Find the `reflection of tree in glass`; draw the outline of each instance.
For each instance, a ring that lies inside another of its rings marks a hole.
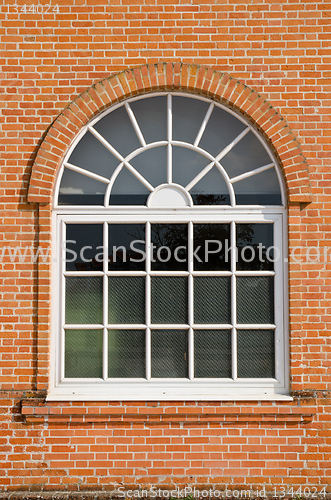
[[[267,257],[267,253],[269,246],[272,246],[272,225],[264,224],[236,224],[236,234],[238,254],[237,261],[237,270],[273,270],[274,266],[273,262],[274,256],[273,250],[268,251],[269,260]],[[265,234],[261,235],[261,228],[266,227]],[[243,251],[246,246],[250,247]],[[255,242],[257,238],[259,242]]]
[[[208,194],[198,193],[200,194],[191,193],[194,205],[215,205],[226,204],[226,205],[230,204],[230,200],[229,195],[224,195]]]
[[[188,233],[188,224],[151,224],[151,241],[154,246],[153,251],[153,255],[152,270],[170,270],[183,271],[188,270],[187,257]],[[167,247],[162,249],[161,247]]]
[[[145,260],[143,254],[135,251],[135,250],[129,247],[133,245],[135,249],[139,249],[141,252],[145,252],[145,224],[122,224],[115,228],[116,224],[109,224],[110,231],[112,231],[112,225],[117,231],[110,233],[109,240],[109,252],[108,261],[109,270],[145,270]],[[117,248],[115,256],[113,246]],[[143,243],[138,243],[138,241],[143,241]],[[141,262],[135,262],[135,260],[139,260]]]
[[[194,224],[194,251],[197,258],[194,258],[194,270],[199,271],[225,271],[230,270],[231,266],[230,249],[231,245],[230,236],[230,224],[207,223],[205,224]]]

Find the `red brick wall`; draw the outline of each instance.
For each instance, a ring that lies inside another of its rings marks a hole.
[[[1,246],[49,246],[51,205],[37,205],[40,200],[48,202],[55,170],[67,146],[87,118],[117,98],[139,89],[188,87],[239,107],[257,124],[274,146],[281,161],[289,192],[289,223],[290,247],[331,247],[330,161],[330,3],[319,1],[248,2],[151,0],[57,2],[59,12],[25,13],[10,2],[1,2],[1,107],[0,176]],[[193,485],[250,489],[265,486],[272,494],[284,487],[305,485],[320,490],[331,483],[330,366],[330,262],[290,263],[290,335],[292,403],[134,403],[43,404],[48,377],[50,272],[48,263],[12,262],[7,253],[1,262],[1,346],[0,485],[1,490],[112,489],[117,485]],[[85,92],[90,86],[118,71],[147,63],[149,67],[108,80]],[[156,64],[164,61],[202,65],[206,68],[174,64]],[[28,202],[27,192],[32,167],[34,166]],[[75,99],[75,103],[64,113],[57,117]],[[76,122],[69,113],[75,107]],[[112,97],[111,88],[120,93]],[[158,75],[151,85],[152,74]]]

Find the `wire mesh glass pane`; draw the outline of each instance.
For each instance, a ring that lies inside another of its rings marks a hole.
[[[153,330],[151,333],[152,355],[151,368],[151,374],[153,378],[188,378],[188,334],[187,330]]]
[[[101,182],[76,172],[67,168],[64,168],[59,191],[58,204],[61,205],[104,205],[104,196],[107,185]]]
[[[103,260],[108,258],[102,253],[102,249],[96,249],[103,245],[103,224],[66,224],[66,271],[103,271]]]
[[[190,191],[193,201],[194,205],[230,205],[230,198],[227,186],[223,177],[219,170],[214,166]]]
[[[108,224],[108,251],[109,255],[108,262],[108,267],[109,271],[140,270],[145,271],[145,224]]]
[[[227,324],[231,323],[231,277],[222,277],[218,276],[210,277],[203,277],[194,277],[194,322],[198,324],[210,323]]]
[[[150,192],[128,169],[124,166],[118,175],[115,181],[110,195],[109,204],[112,205],[145,205],[149,196]]]
[[[65,378],[102,378],[103,354],[103,330],[65,330]]]
[[[136,149],[140,147],[140,143],[124,105],[109,113],[96,123],[93,127],[124,157]]]
[[[237,118],[226,111],[216,106],[215,106],[209,120],[206,128],[198,146],[207,151],[214,156],[216,156],[248,126],[244,124]]]
[[[280,187],[277,175],[274,168],[270,168],[270,169],[242,180],[234,183],[233,185],[236,197],[236,205],[280,205],[282,204]]]
[[[231,330],[195,330],[194,335],[194,374],[195,378],[231,378],[232,374],[231,347]]]
[[[157,324],[187,324],[188,320],[188,282],[187,277],[161,277],[151,276],[151,315],[152,323]]]
[[[151,263],[151,268],[154,272],[156,270],[171,271],[188,271],[188,265],[187,253],[188,243],[188,224],[151,224],[151,241],[153,245],[153,259]]]
[[[236,238],[238,253],[237,270],[274,270],[274,252],[272,248],[274,244],[273,239],[273,224],[269,223],[249,223],[247,224],[236,224]]]
[[[275,353],[274,330],[238,330],[237,335],[238,377],[241,378],[275,378]]]
[[[183,147],[173,146],[172,151],[173,179],[172,181],[185,187],[188,184],[211,162],[207,158],[200,153],[196,151]]]
[[[173,96],[172,99],[173,133],[172,134],[173,140],[177,140],[193,144],[209,107],[209,103],[198,99],[181,96]]]
[[[80,141],[78,143],[68,159],[68,163],[85,169],[108,179],[109,179],[117,166],[120,162],[91,132],[87,131]]]
[[[237,286],[237,322],[244,324],[274,324],[274,276],[255,276],[253,277],[239,276],[236,278]]]
[[[108,330],[108,376],[111,378],[145,378],[145,330]]]
[[[145,323],[145,277],[136,277],[128,276],[116,277],[112,276],[108,278],[108,323],[118,324],[122,323],[125,324],[136,323],[140,324]]]
[[[66,296],[65,305],[65,320],[66,324],[103,324],[103,277],[65,277],[65,283]]]
[[[158,96],[156,97],[151,97],[138,100],[130,103],[131,108],[134,113],[139,126],[147,144],[150,143],[163,140],[167,140],[167,96]]]
[[[230,224],[194,224],[194,271],[230,271],[231,267],[230,248],[231,248],[230,235]]]

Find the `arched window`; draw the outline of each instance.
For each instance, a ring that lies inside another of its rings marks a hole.
[[[258,132],[241,116],[216,102],[195,95],[180,93],[156,93],[129,99],[109,109],[87,125],[72,145],[59,172],[54,199],[55,239],[59,254],[54,270],[60,293],[54,294],[53,373],[51,399],[157,400],[260,399],[280,398],[288,392],[287,375],[286,296],[284,254],[286,219],[284,187],[277,161]]]

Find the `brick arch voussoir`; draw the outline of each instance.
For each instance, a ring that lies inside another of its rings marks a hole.
[[[180,63],[159,63],[126,70],[109,77],[93,85],[68,105],[52,124],[38,150],[31,173],[28,194],[28,202],[50,204],[57,173],[64,156],[77,135],[90,120],[113,104],[131,96],[152,91],[177,89],[205,95],[234,109],[245,115],[248,120],[260,130],[278,157],[284,176],[289,202],[307,203],[312,201],[312,193],[307,162],[301,150],[300,145],[286,121],[260,94],[228,74],[213,70],[211,67]]]

